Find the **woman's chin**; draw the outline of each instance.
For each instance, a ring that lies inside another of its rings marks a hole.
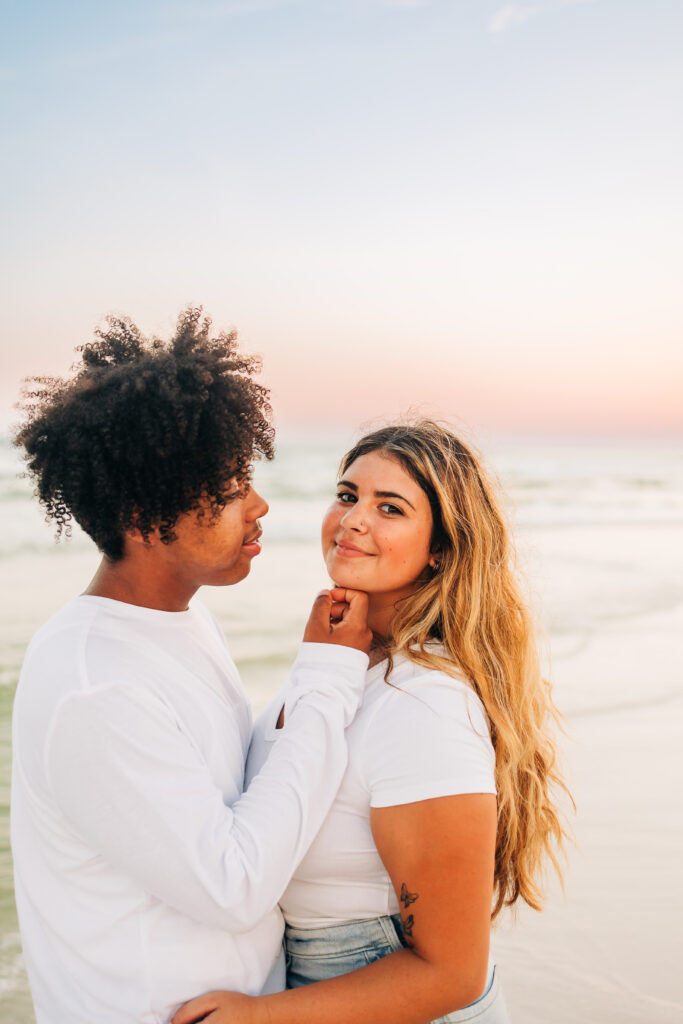
[[[328,565],[328,572],[332,581],[336,587],[368,591],[367,582],[364,582],[362,573],[356,572],[350,567],[338,564],[338,560],[332,565]]]
[[[354,578],[352,574],[339,573],[331,574],[330,575],[334,587],[355,590],[366,590],[362,583],[358,578]]]

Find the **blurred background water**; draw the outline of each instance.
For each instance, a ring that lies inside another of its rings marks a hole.
[[[653,649],[660,642],[647,623],[678,614],[683,604],[683,449],[676,441],[611,442],[603,440],[511,439],[484,444],[486,460],[503,487],[506,509],[517,534],[521,570],[545,637],[545,656],[553,678],[557,703],[566,717],[570,734],[576,723],[624,708],[680,703],[683,685],[676,663],[649,673],[621,656],[619,672],[606,647],[604,666],[593,661],[590,673],[562,672],[562,665],[576,665],[596,634],[607,634],[616,623],[621,645],[626,631],[652,635]],[[286,678],[314,593],[327,582],[317,544],[321,515],[333,495],[336,469],[348,438],[291,438],[281,441],[275,462],[257,466],[255,484],[271,504],[264,522],[264,548],[249,578],[237,588],[205,589],[201,595],[222,624],[257,712]],[[29,1024],[33,1019],[22,961],[13,899],[8,827],[11,705],[25,647],[33,631],[61,605],[85,587],[99,559],[90,541],[75,526],[70,540],[57,544],[22,472],[18,457],[6,439],[0,441],[0,560],[3,576],[3,610],[0,638],[0,1021]],[[613,1020],[669,1020],[666,1016],[622,1017]]]

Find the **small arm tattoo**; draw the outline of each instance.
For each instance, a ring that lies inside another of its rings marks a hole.
[[[409,892],[405,882],[403,881],[400,894],[400,901],[406,909],[419,898],[419,894]]]
[[[400,894],[399,898],[400,902],[406,910],[414,903],[418,900],[420,894],[411,892],[404,881],[401,886]],[[410,912],[402,922],[403,933],[408,945],[412,945],[413,931],[415,923],[414,915]]]

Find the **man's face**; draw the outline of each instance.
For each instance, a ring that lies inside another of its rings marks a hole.
[[[252,487],[243,496],[230,500],[216,519],[207,511],[195,510],[181,516],[173,528],[177,539],[167,546],[158,545],[163,551],[167,570],[184,585],[190,584],[197,587],[204,585],[223,586],[237,583],[249,574],[252,560],[262,550],[259,541],[261,530],[258,520],[268,512],[268,505]]]

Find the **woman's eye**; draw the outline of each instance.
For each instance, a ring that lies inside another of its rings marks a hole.
[[[403,515],[403,511],[398,507],[394,505],[388,503],[384,503],[378,507],[381,511],[391,515]]]
[[[341,491],[337,493],[337,499],[344,503],[352,503],[356,501],[356,496],[350,492]]]

